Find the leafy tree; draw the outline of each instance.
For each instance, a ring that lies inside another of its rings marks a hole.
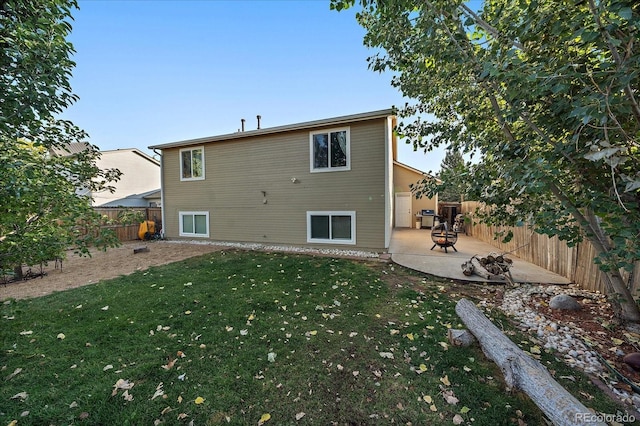
[[[454,149],[446,150],[445,156],[440,165],[440,169],[436,177],[440,179],[441,183],[432,182],[438,186],[434,188],[438,194],[438,200],[446,202],[460,202],[465,196],[466,192],[466,179],[468,176],[468,167],[460,151]]]
[[[572,245],[586,237],[595,247],[608,292],[618,304],[621,319],[638,324],[640,312],[619,272],[624,268],[630,270],[640,257],[640,157],[639,153],[640,109],[638,101],[640,82],[640,60],[637,43],[640,27],[640,4],[636,1],[610,0],[516,0],[485,1],[474,11],[461,0],[359,0],[358,22],[366,29],[365,44],[379,51],[368,60],[373,71],[393,71],[392,84],[416,102],[399,110],[400,117],[420,117],[403,122],[396,130],[420,147],[446,146],[466,152],[478,151],[482,159],[470,170],[474,184],[470,194],[491,205],[503,206],[482,219],[489,223],[512,225],[525,219],[536,232],[558,236]],[[356,0],[333,0],[331,6],[339,10],[353,5]],[[425,181],[422,190],[428,194],[434,189]]]
[[[95,163],[100,153],[97,147],[86,143],[83,152],[73,155],[53,156],[51,152],[63,150],[71,143],[83,142],[87,137],[86,133],[70,122],[55,117],[78,98],[70,90],[69,79],[74,64],[70,57],[74,47],[65,39],[70,31],[71,9],[78,6],[73,0],[1,0],[0,5],[0,198],[2,205],[0,212],[0,266],[2,270],[12,266],[20,277],[23,263],[36,264],[64,256],[67,248],[74,247],[78,253],[87,254],[90,246],[106,247],[117,243],[114,235],[101,232],[99,228],[100,218],[91,208],[89,196],[75,193],[82,188],[93,191],[108,188],[108,183],[119,177],[120,172],[116,170],[99,170]]]

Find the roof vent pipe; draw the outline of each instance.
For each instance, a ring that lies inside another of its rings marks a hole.
[[[261,115],[257,115],[257,127],[258,131],[260,129],[260,125]]]
[[[241,131],[244,132],[245,130],[245,120],[243,117],[241,120]]]

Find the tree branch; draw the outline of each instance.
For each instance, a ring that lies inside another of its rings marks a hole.
[[[594,0],[589,0],[589,9],[593,16],[594,20],[605,40],[618,69],[622,67],[624,61],[620,56],[612,40],[612,36],[603,25],[597,10]],[[624,92],[629,101],[635,119],[640,125],[640,107],[635,97],[634,92],[629,83],[624,86]]]

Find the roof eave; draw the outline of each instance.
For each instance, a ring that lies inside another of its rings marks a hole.
[[[307,129],[330,126],[336,126],[355,122],[387,117],[394,115],[392,109],[384,109],[375,111],[331,118],[299,123],[268,128],[207,137],[179,141],[163,144],[149,146],[148,149],[164,149],[195,145],[218,141],[240,139],[257,136]]]

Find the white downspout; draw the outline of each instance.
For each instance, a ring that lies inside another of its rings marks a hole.
[[[164,192],[165,188],[164,181],[164,164],[162,152],[159,152],[155,149],[153,149],[153,152],[160,157],[160,163],[161,185],[160,191],[161,193],[161,215],[162,225],[161,238],[164,239],[165,237],[165,229],[166,225],[165,218],[165,197]]]

